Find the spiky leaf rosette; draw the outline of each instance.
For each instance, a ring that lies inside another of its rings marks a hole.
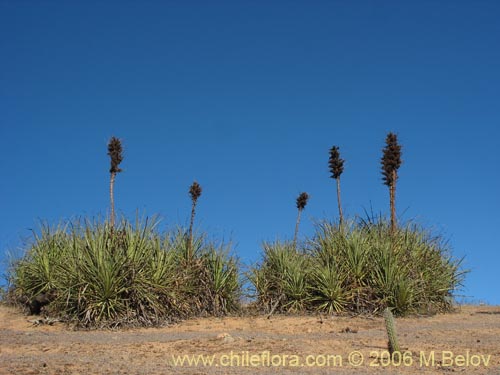
[[[339,148],[337,146],[333,146],[330,150],[329,166],[331,174],[331,178],[338,179],[343,172],[344,167],[343,169],[344,160],[340,158]]]
[[[196,202],[199,197],[201,196],[202,190],[201,186],[200,186],[195,180],[191,186],[190,185],[189,193],[193,202]]]
[[[402,163],[401,156],[402,154],[401,149],[401,145],[399,145],[397,139],[397,135],[391,132],[387,135],[386,140],[386,146],[383,150],[383,156],[381,160],[382,168],[383,179],[385,185],[390,186],[394,183],[397,178],[397,174],[396,173]]]
[[[302,192],[298,197],[296,201],[296,205],[299,210],[303,210],[307,204],[309,197],[309,196],[306,192]]]
[[[117,138],[113,136],[110,140],[108,144],[108,154],[111,158],[111,162],[110,173],[117,173],[123,171],[119,168],[119,164],[123,161],[122,148],[121,141]]]

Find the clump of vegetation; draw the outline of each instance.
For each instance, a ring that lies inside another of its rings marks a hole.
[[[380,313],[389,306],[397,314],[445,312],[452,308],[452,295],[461,284],[465,273],[460,268],[461,261],[453,258],[446,244],[440,237],[413,223],[398,227],[396,220],[395,198],[398,170],[401,165],[401,148],[395,134],[389,133],[386,138],[386,145],[381,162],[384,181],[390,192],[390,222],[383,218],[345,222],[340,201],[340,177],[343,171],[344,160],[340,158],[339,147],[333,146],[330,150],[329,166],[332,178],[336,179],[339,220],[338,224],[325,221],[317,223],[315,234],[299,249],[296,244],[297,228],[292,245],[287,242],[263,243],[262,262],[251,269],[250,279],[255,291],[257,308],[270,312],[295,312],[316,311],[330,313],[348,312],[361,313]],[[301,210],[297,201],[299,212],[296,229],[299,223]]]
[[[157,220],[136,220],[134,226],[124,218],[117,226],[115,221],[114,184],[117,173],[121,172],[119,165],[123,160],[121,140],[113,136],[108,143],[108,154],[111,160],[110,175],[110,220],[105,222],[84,220],[68,223],[52,228],[46,225],[35,236],[24,257],[12,266],[8,300],[29,308],[31,313],[40,313],[42,309],[48,314],[89,327],[132,325],[148,326],[162,324],[176,319],[205,314],[221,315],[233,312],[239,308],[241,291],[237,259],[231,253],[231,246],[207,240],[207,235],[194,236],[193,229],[196,203],[202,192],[200,185],[194,181],[189,191],[192,201],[191,219],[187,241],[185,229],[180,228],[171,232],[162,233],[157,230]]]
[[[411,223],[392,231],[390,221],[380,220],[362,220],[346,223],[343,227],[327,222],[317,223],[315,235],[299,250],[285,242],[264,243],[262,262],[252,269],[250,276],[256,295],[256,304],[261,310],[268,311],[277,303],[276,311],[286,312],[308,311],[333,312],[380,313],[387,307],[393,308],[396,314],[445,312],[450,310],[453,292],[461,285],[464,273],[460,268],[460,261],[452,258],[445,242],[439,237],[415,224]]]
[[[203,189],[196,181],[190,186],[191,214],[188,232],[183,228],[160,233],[157,220],[138,220],[133,224],[125,219],[115,223],[114,184],[123,158],[121,141],[113,136],[108,143],[108,154],[111,158],[110,177],[110,220],[105,222],[84,220],[53,226],[44,225],[34,237],[23,258],[13,265],[6,300],[28,307],[32,313],[43,312],[88,327],[113,327],[123,325],[151,326],[187,317],[205,315],[222,315],[238,311],[242,292],[238,260],[232,255],[231,245],[207,240],[207,234],[197,235],[193,232],[196,208]],[[314,236],[298,245],[297,240],[301,216],[310,196],[303,191],[295,201],[298,210],[293,241],[264,242],[261,262],[250,269],[248,276],[255,292],[255,304],[257,308],[270,314],[274,312],[373,313],[392,311],[397,314],[446,312],[452,308],[452,295],[462,283],[465,272],[460,269],[461,261],[453,258],[446,243],[442,238],[415,224],[397,225],[395,203],[397,172],[401,164],[401,148],[394,133],[388,133],[381,163],[383,178],[390,191],[390,221],[383,218],[346,221],[343,215],[340,194],[340,180],[344,162],[336,145],[330,149],[329,165],[332,178],[336,179],[339,222],[322,221],[316,224]],[[394,329],[387,325],[393,334],[390,350],[397,351]]]
[[[260,309],[269,313],[278,312],[296,312],[305,311],[307,306],[308,290],[308,275],[311,268],[309,264],[310,258],[296,249],[293,243],[276,241],[278,242],[270,243],[265,242],[263,245],[263,259],[260,265],[252,268],[249,274],[249,278],[256,292],[256,299],[255,303]]]
[[[229,254],[229,245],[217,245],[200,235],[194,239],[196,250],[192,263],[188,267],[184,261],[186,244],[183,229],[163,234],[157,230],[157,221],[137,221],[134,225],[123,219],[114,230],[108,223],[83,220],[52,228],[45,226],[35,236],[32,244],[24,257],[13,267],[9,300],[29,306],[43,295],[47,302],[44,308],[48,314],[89,327],[112,327],[124,325],[136,325],[147,326],[163,324],[181,318],[203,314],[220,315],[235,311],[239,307],[240,289],[237,260]]]

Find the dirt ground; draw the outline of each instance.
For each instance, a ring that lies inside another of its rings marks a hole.
[[[77,331],[62,323],[36,324],[39,317],[27,316],[9,307],[0,306],[0,374],[262,374],[444,374],[451,373],[500,375],[500,306],[461,306],[456,313],[428,317],[398,318],[396,323],[400,345],[404,353],[391,359],[386,355],[387,339],[383,319],[362,317],[330,317],[312,316],[304,317],[274,316],[269,319],[265,317],[241,317],[196,319],[163,328],[96,331]]]

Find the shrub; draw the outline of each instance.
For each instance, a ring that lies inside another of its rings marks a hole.
[[[298,251],[293,243],[277,241],[273,243],[263,242],[263,259],[261,264],[251,269],[249,278],[255,290],[257,306],[268,312],[273,312],[277,306],[279,312],[294,311],[300,311],[305,309],[308,296],[308,282],[307,278],[310,273],[310,260],[308,256]]]
[[[186,232],[179,228],[175,231],[163,234],[156,229],[158,221],[138,220],[133,224],[123,219],[114,229],[108,223],[81,221],[61,225],[53,229],[43,225],[40,234],[36,234],[25,256],[12,267],[9,301],[28,304],[42,294],[49,296],[49,302],[45,309],[47,313],[87,326],[155,325],[202,313],[221,315],[234,311],[239,307],[240,286],[238,278],[238,265],[228,245],[217,246],[202,235],[194,238],[194,262],[187,262]]]
[[[393,231],[389,220],[351,221],[342,225],[326,222],[317,223],[315,235],[299,251],[286,243],[264,243],[263,261],[252,269],[250,278],[255,290],[257,307],[268,311],[276,303],[276,311],[286,312],[299,311],[345,312],[368,313],[380,312],[387,307],[393,308],[395,313],[401,315],[410,313],[447,311],[452,308],[452,296],[463,280],[465,272],[460,269],[461,261],[453,258],[445,242],[420,226],[410,223]]]

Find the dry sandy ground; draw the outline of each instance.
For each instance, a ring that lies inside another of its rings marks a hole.
[[[28,317],[8,307],[0,306],[0,374],[383,374],[446,374],[451,373],[500,375],[500,307],[476,306],[461,307],[457,313],[421,318],[400,318],[396,322],[401,347],[409,351],[400,358],[387,359],[385,352],[387,341],[383,320],[379,318],[322,317],[318,316],[300,317],[275,316],[270,319],[259,317],[198,319],[163,328],[114,331],[75,331],[62,323],[35,325],[31,322],[38,317]],[[195,361],[201,354],[206,361],[214,360],[212,364],[203,365],[201,356],[198,364],[175,365],[176,356],[192,356]]]

